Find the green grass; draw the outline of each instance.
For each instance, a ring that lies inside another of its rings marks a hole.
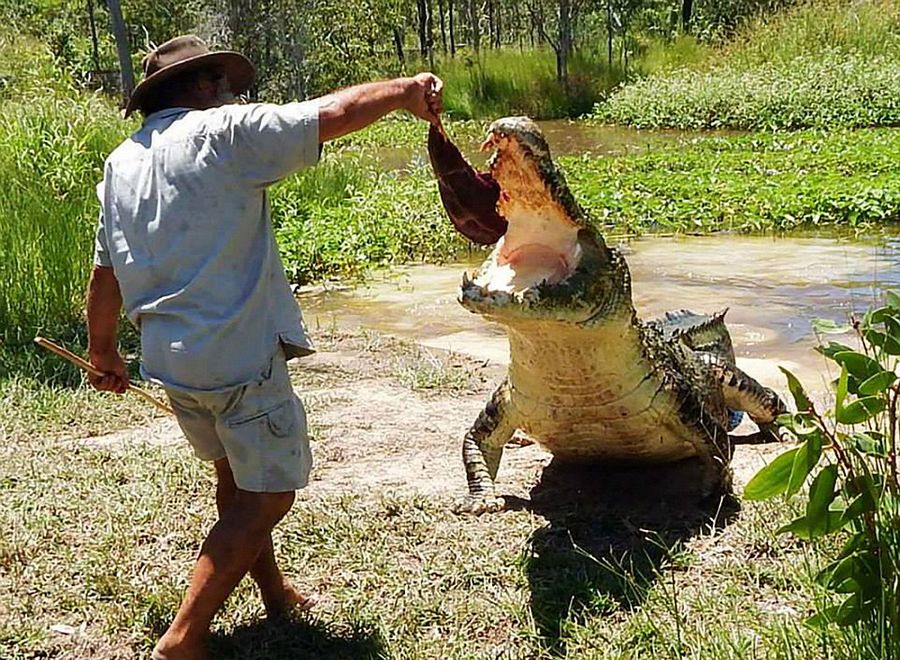
[[[590,111],[594,104],[624,78],[624,73],[617,68],[610,69],[601,55],[589,51],[573,57],[569,64],[569,85],[567,90],[557,82],[555,56],[550,50],[519,50],[512,47],[499,50],[479,53],[461,53],[455,59],[445,58],[436,62],[435,71],[445,81],[444,104],[447,114],[455,119],[488,118],[521,114],[537,118],[578,117]]]
[[[888,58],[900,56],[900,5],[890,0],[817,0],[802,2],[789,10],[771,15],[763,15],[743,26],[724,50],[724,54],[734,66],[747,68],[757,65],[791,61],[798,57],[835,52],[870,58]]]
[[[9,94],[0,94],[0,177],[5,183],[0,202],[0,275],[5,287],[0,304],[0,378],[12,371],[35,375],[31,339],[38,333],[73,341],[83,335],[82,311],[85,288],[92,260],[94,233],[99,208],[94,187],[101,178],[102,162],[107,154],[129,130],[106,99],[71,88],[43,49],[32,41],[0,35],[0,80],[8,80]]]
[[[73,321],[74,302],[82,297],[92,257],[93,233],[97,220],[98,206],[93,186],[100,179],[104,155],[113,148],[124,131],[107,104],[97,98],[86,96],[79,99],[55,98],[3,103],[0,107],[0,175],[8,184],[0,201],[0,251],[5,256],[0,263],[0,274],[5,286],[5,294],[0,304],[0,337],[8,343],[29,340],[33,329],[45,330],[47,323]]]
[[[750,22],[729,44],[682,69],[663,68],[660,72],[625,86],[595,108],[594,115],[604,121],[644,127],[780,129],[815,127],[852,127],[900,124],[900,7],[890,0],[866,0],[862,2],[830,0],[803,3],[791,9]]]
[[[312,615],[277,627],[258,623],[259,599],[245,581],[215,623],[212,647],[216,658],[456,658],[486,657],[549,658],[561,654],[573,658],[821,658],[819,640],[795,620],[805,586],[792,575],[791,565],[807,560],[797,548],[772,546],[768,537],[772,509],[751,509],[716,542],[731,547],[719,564],[700,569],[699,549],[634,538],[634,546],[587,555],[577,545],[580,519],[554,525],[523,510],[475,520],[458,518],[447,512],[447,502],[384,494],[379,497],[335,496],[301,501],[276,532],[276,545],[288,573],[307,587],[321,587],[329,602]],[[75,650],[96,658],[144,656],[175,613],[197,545],[212,522],[211,476],[187,453],[147,446],[140,452],[123,453],[92,449],[69,450],[65,467],[53,469],[32,449],[18,449],[16,457],[5,456],[0,482],[7,507],[0,516],[7,531],[0,553],[5,576],[4,605],[9,613],[0,624],[0,653],[11,660]],[[57,622],[86,630],[74,639],[48,631]],[[29,483],[10,481],[9,467],[24,469],[30,464]],[[621,521],[603,520],[611,535],[622,534]],[[644,567],[639,578],[632,573],[632,561]]]
[[[644,76],[664,73],[679,69],[700,66],[711,59],[711,55],[715,52],[713,47],[692,35],[680,34],[671,39],[649,38],[641,38],[638,42],[639,57],[636,65],[639,73]]]

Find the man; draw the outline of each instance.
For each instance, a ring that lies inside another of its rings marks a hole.
[[[127,104],[126,116],[138,109],[145,117],[144,125],[109,156],[98,191],[101,213],[87,303],[90,360],[106,375],[90,379],[96,389],[123,393],[129,383],[124,363],[117,350],[116,326],[122,308],[141,333],[143,376],[164,386],[182,429],[199,458],[213,462],[217,476],[216,500],[219,518],[204,541],[183,604],[152,654],[156,660],[205,659],[204,642],[213,616],[248,571],[257,583],[269,617],[310,604],[282,575],[274,558],[271,531],[293,505],[295,489],[304,487],[312,464],[303,407],[291,388],[285,361],[313,352],[275,246],[265,189],[298,169],[316,164],[322,143],[367,126],[393,110],[404,109],[435,124],[441,111],[441,80],[430,74],[354,86],[306,103],[234,105],[232,100],[251,85],[256,74],[250,61],[234,52],[211,52],[199,38],[189,35],[174,38],[149,53],[143,60],[144,77]]]

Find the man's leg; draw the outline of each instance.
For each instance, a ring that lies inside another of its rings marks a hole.
[[[230,505],[226,507],[206,538],[195,566],[190,585],[179,610],[169,628],[156,645],[153,656],[157,660],[201,660],[207,658],[204,645],[212,618],[243,577],[257,561],[261,552],[267,544],[271,547],[271,531],[289,510],[294,500],[294,492],[270,493],[259,493],[237,490]]]
[[[304,609],[313,605],[313,600],[297,591],[283,575],[276,563],[271,535],[269,534],[256,560],[250,568],[250,574],[259,587],[268,617],[275,617],[286,614],[294,605]],[[217,476],[216,502],[220,517],[232,503],[238,491],[229,463],[226,458],[214,462]]]

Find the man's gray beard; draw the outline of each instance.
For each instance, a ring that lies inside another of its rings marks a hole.
[[[237,101],[236,96],[232,93],[228,79],[223,75],[218,81],[216,96],[217,100],[222,104],[232,104]]]

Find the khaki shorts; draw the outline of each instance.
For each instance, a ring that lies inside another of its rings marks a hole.
[[[257,381],[214,393],[188,392],[166,388],[167,393],[182,431],[200,459],[214,461],[227,457],[238,489],[255,492],[286,492],[302,488],[307,484],[312,462],[304,406],[291,387],[284,353],[280,349],[272,359],[268,372]]]

